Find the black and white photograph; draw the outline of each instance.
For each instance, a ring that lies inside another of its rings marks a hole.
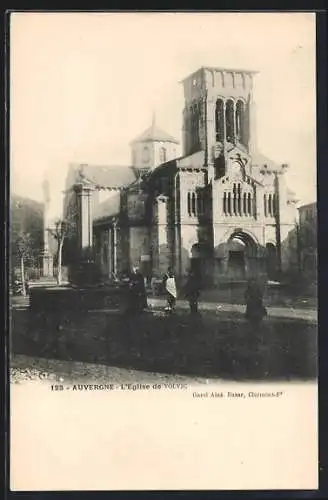
[[[10,12],[10,240],[9,244],[10,360],[10,486],[12,491],[83,490],[310,490],[318,488],[317,371],[316,13],[307,12]]]

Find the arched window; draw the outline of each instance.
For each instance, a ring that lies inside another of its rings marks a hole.
[[[226,138],[228,142],[234,143],[235,139],[234,112],[234,103],[231,99],[226,102],[226,111],[225,115],[226,125]]]
[[[231,194],[229,191],[227,199],[227,211],[230,216],[231,214]]]
[[[187,197],[187,204],[188,214],[190,217],[191,213],[191,194],[192,193],[188,192]]]
[[[247,215],[247,195],[245,192],[243,195],[243,214],[246,215]]]
[[[276,216],[277,214],[277,198],[276,194],[273,194],[273,198],[272,202],[273,208],[272,206],[273,212],[273,216]]]
[[[244,113],[244,103],[240,100],[238,100],[236,106],[236,141],[245,144],[245,125],[244,120],[245,122]]]
[[[267,203],[267,196],[268,195],[264,194],[264,200],[263,198],[264,208],[264,214],[266,218],[268,216]]]
[[[200,112],[200,108],[198,103],[194,105],[193,113],[194,119],[194,144],[193,144],[195,149],[198,148],[199,144],[199,126]]]
[[[196,196],[194,192],[192,193],[191,204],[191,209],[192,215],[196,215]]]
[[[272,216],[273,215],[272,210],[272,196],[273,195],[269,194],[268,207],[268,211],[270,216]]]
[[[165,163],[166,161],[166,149],[165,147],[161,147],[160,150],[160,163]]]
[[[219,99],[216,101],[215,118],[215,119],[216,141],[221,142],[225,141],[224,140],[224,104],[222,99]]]
[[[236,215],[237,215],[237,192],[236,185],[234,182],[233,187],[233,214]]]
[[[237,210],[239,215],[241,215],[242,211],[241,204],[241,187],[240,183],[238,183],[237,188]]]
[[[142,157],[143,163],[148,163],[150,159],[150,152],[148,147],[146,145],[143,149]]]
[[[190,107],[191,123],[191,151],[195,151],[199,146],[199,106],[197,103]]]
[[[252,202],[251,195],[252,194],[248,193],[248,208],[247,206],[248,210],[246,211],[248,211],[248,215],[252,215]]]
[[[224,214],[227,214],[227,195],[225,191],[223,194],[223,210]]]

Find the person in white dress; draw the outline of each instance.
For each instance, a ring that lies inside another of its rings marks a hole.
[[[176,281],[175,280],[174,274],[171,268],[169,268],[167,273],[164,275],[163,282],[166,293],[167,303],[167,305],[165,309],[167,312],[173,312],[175,311],[177,295]]]

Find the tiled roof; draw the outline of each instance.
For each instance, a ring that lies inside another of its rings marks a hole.
[[[106,200],[95,207],[94,212],[94,219],[96,222],[100,219],[107,218],[119,214],[120,210],[120,201],[121,197],[120,192],[115,192]]]
[[[97,187],[102,188],[117,188],[126,187],[130,185],[138,179],[138,170],[130,166],[110,166],[88,165],[79,164],[74,166],[75,174],[71,180],[72,184],[71,185],[82,180],[89,181]],[[82,177],[80,176],[79,172],[81,171]]]
[[[275,162],[258,151],[256,151],[252,156],[252,164],[258,166],[262,166],[266,165],[270,168],[276,169],[280,169],[279,165],[275,163]]]
[[[302,205],[298,207],[298,211],[299,210],[303,211],[301,210],[312,208],[316,208],[317,202],[313,202],[309,203]]]
[[[142,142],[151,142],[155,141],[160,142],[170,142],[175,144],[179,144],[178,140],[161,129],[157,127],[154,115],[153,118],[152,125],[148,128],[140,135],[131,142],[131,144]]]

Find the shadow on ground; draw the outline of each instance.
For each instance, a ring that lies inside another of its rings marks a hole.
[[[311,379],[316,377],[317,364],[317,324],[301,320],[267,318],[261,327],[254,329],[246,322],[240,313],[206,313],[202,316],[192,317],[185,313],[170,316],[166,316],[160,312],[145,313],[136,317],[130,317],[121,313],[88,312],[77,315],[50,314],[37,316],[29,311],[16,310],[12,312],[11,346],[12,353],[56,359],[98,363],[124,368],[155,372],[205,377],[217,377],[233,380],[254,380]]]

